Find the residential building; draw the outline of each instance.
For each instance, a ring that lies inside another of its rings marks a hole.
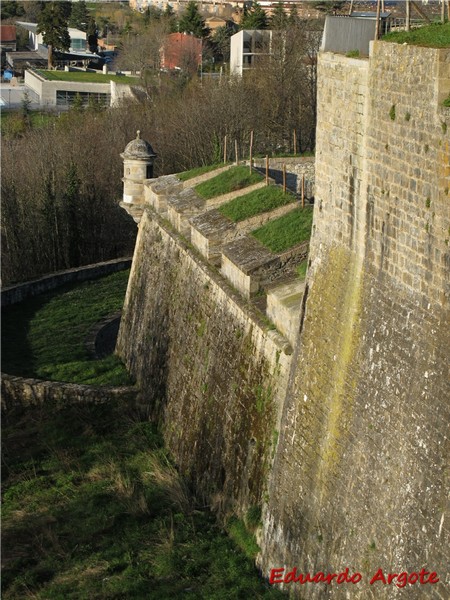
[[[163,47],[161,55],[161,65],[163,69],[172,70],[195,70],[202,65],[202,40],[192,35],[184,33],[174,33],[167,36],[166,41]]]
[[[7,52],[16,51],[16,27],[12,25],[0,25],[0,48],[2,53]]]

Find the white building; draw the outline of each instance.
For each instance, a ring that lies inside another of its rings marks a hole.
[[[242,76],[244,71],[252,68],[257,60],[262,57],[270,55],[270,51],[272,40],[272,30],[242,30],[230,37],[230,74],[235,75]]]
[[[28,30],[28,46],[31,50],[38,51],[44,51],[48,48],[44,45],[42,34],[37,34],[37,23],[16,21],[16,25]],[[68,28],[69,35],[71,40],[69,52],[84,52],[87,48],[87,33],[75,28]]]

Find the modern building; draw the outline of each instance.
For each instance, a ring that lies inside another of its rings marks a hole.
[[[43,42],[43,35],[37,32],[38,23],[36,23],[17,21],[16,25],[28,30],[28,48],[35,51],[46,49],[46,47]],[[86,51],[87,47],[87,33],[75,28],[68,28],[70,39],[70,45],[69,52],[75,52]]]
[[[90,101],[94,101],[104,106],[114,105],[124,98],[133,96],[131,85],[135,82],[134,78],[130,81],[126,76],[121,76],[119,82],[117,77],[104,75],[105,82],[92,82],[77,80],[76,71],[72,81],[65,78],[53,80],[46,79],[45,73],[34,70],[25,70],[25,86],[37,95],[41,107],[63,109],[71,106],[78,99],[86,106]],[[56,71],[51,73],[61,73]]]
[[[269,55],[272,41],[272,30],[242,30],[230,37],[230,74],[235,75],[242,76],[244,71],[252,68],[258,60]]]
[[[42,34],[37,33],[38,24],[36,23],[17,21],[16,25],[24,29],[28,32],[28,51],[13,52],[6,52],[6,63],[17,73],[22,73],[28,68],[40,68],[46,66],[48,59],[48,48],[43,42]],[[87,67],[89,62],[94,63],[101,69],[105,61],[97,55],[90,52],[87,48],[87,33],[74,28],[68,28],[71,42],[68,52],[55,52],[55,64],[69,65],[71,63],[84,62]]]

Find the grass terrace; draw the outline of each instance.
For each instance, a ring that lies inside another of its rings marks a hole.
[[[387,34],[383,36],[382,40],[401,44],[405,43],[415,45],[439,48],[446,48],[450,47],[450,22],[445,23],[434,23],[430,25],[409,31],[393,32]]]
[[[186,181],[210,172],[221,167],[225,166],[223,163],[222,164],[218,164],[202,166],[200,167],[194,168],[190,170],[179,173],[177,176],[181,181]]]
[[[223,215],[234,222],[238,222],[259,214],[273,210],[281,206],[294,202],[296,199],[293,193],[288,192],[284,194],[282,188],[272,185],[254,191],[234,199],[218,208]]]
[[[107,83],[111,80],[115,82],[130,85],[135,85],[139,83],[139,79],[135,77],[130,77],[122,75],[105,74],[99,73],[79,71],[68,71],[42,70],[40,69],[35,71],[49,81],[62,81],[94,83]]]
[[[91,327],[101,319],[121,309],[123,305],[129,273],[128,269],[97,280],[60,288],[5,309],[2,316],[2,369],[9,374],[50,380],[93,385],[128,385],[132,383],[124,366],[115,355],[96,360],[89,356],[85,347],[85,339]]]
[[[311,234],[313,214],[313,206],[308,206],[304,208],[298,208],[282,216],[267,223],[260,228],[252,232],[252,235],[273,252],[282,252],[309,239]]]
[[[235,166],[221,173],[215,177],[198,185],[194,188],[196,192],[201,198],[208,199],[239,190],[254,184],[261,182],[265,178],[259,173],[253,170],[250,174],[249,166]]]
[[[162,445],[162,437],[153,424],[110,404],[99,406],[77,406],[54,412],[45,407],[29,410],[18,423],[4,425],[3,432],[2,599],[9,600],[32,598],[39,600],[115,600],[124,599],[167,600],[179,598],[197,600],[251,599],[280,600],[285,596],[261,582],[252,560],[258,548],[254,539],[254,528],[260,514],[256,507],[249,509],[245,527],[242,521],[230,520],[226,527],[230,536],[216,522],[213,514],[196,504]]]

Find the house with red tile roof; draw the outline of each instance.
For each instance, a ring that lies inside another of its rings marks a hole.
[[[16,27],[12,25],[0,25],[0,47],[2,52],[16,51]]]
[[[198,68],[202,62],[202,40],[192,35],[183,33],[174,33],[167,36],[166,40],[162,49],[161,64],[163,69],[172,70],[179,70],[190,71]]]

